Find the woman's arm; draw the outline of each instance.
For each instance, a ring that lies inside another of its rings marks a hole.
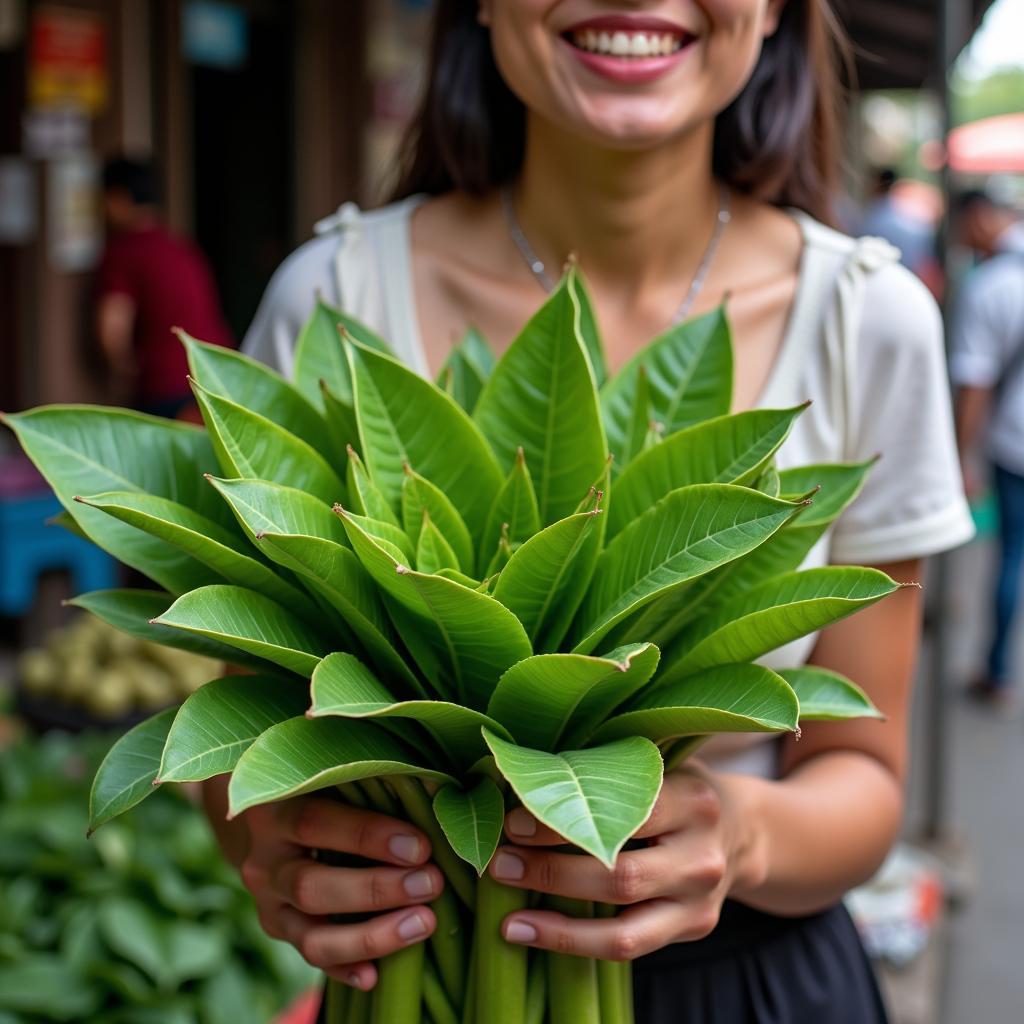
[[[490,872],[504,883],[583,899],[617,903],[626,907],[615,919],[577,920],[545,911],[519,912],[505,921],[504,934],[512,942],[610,959],[631,959],[668,944],[704,936],[716,925],[723,899],[731,897],[778,915],[799,915],[823,909],[876,871],[897,835],[901,817],[910,693],[919,638],[921,611],[920,590],[909,586],[881,603],[823,631],[812,662],[846,674],[862,686],[887,718],[846,723],[808,723],[801,738],[785,741],[781,780],[709,772],[696,764],[671,773],[650,819],[636,835],[652,840],[647,847],[622,854],[611,873],[596,861],[547,849],[562,841],[521,810],[512,812],[505,827],[516,845],[501,848]],[[918,561],[878,566],[900,582],[916,582],[922,568]]]

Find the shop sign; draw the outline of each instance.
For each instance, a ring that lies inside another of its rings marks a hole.
[[[78,108],[45,108],[27,111],[23,116],[23,151],[27,156],[37,159],[51,159],[76,153],[88,149],[90,140],[89,122],[87,116]]]
[[[50,265],[57,271],[72,273],[85,271],[95,267],[102,243],[102,234],[99,212],[99,190],[100,178],[98,161],[92,155],[83,154],[51,162],[47,166],[47,242]]]
[[[34,107],[76,107],[92,115],[100,113],[106,105],[108,89],[106,24],[101,14],[84,9],[44,6],[32,13],[29,53],[29,103]]]
[[[23,245],[32,241],[37,231],[35,177],[33,168],[29,161],[20,157],[0,157],[0,245]]]

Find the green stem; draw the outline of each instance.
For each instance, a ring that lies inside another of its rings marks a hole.
[[[478,937],[479,925],[474,921],[474,930],[471,942],[469,967],[465,989],[465,995],[462,1014],[462,1024],[475,1024],[474,1017],[476,1009],[477,969],[479,958],[479,946]]]
[[[547,957],[550,1024],[603,1024],[599,995],[597,961],[587,958],[548,952]],[[552,910],[575,917],[593,917],[593,904],[559,897],[546,897],[545,904]]]
[[[449,998],[457,1010],[462,1010],[466,983],[466,953],[465,930],[458,903],[450,889],[446,888],[431,905],[437,921],[437,926],[429,941],[442,983]]]
[[[421,1008],[423,984],[425,946],[421,941],[382,958],[378,963],[379,981],[374,991],[372,1024],[421,1024]]]
[[[541,952],[535,952],[531,958],[529,968],[529,975],[527,991],[526,1024],[544,1024],[547,1007],[547,969],[546,954]]]
[[[425,971],[423,981],[423,996],[426,1007],[435,1024],[460,1024],[455,1010],[450,1002],[440,981],[429,960],[425,965]]]
[[[326,1024],[347,1024],[350,998],[353,989],[332,978],[328,977],[326,981],[325,996],[326,1009],[325,1018]]]
[[[371,1018],[373,1010],[374,994],[372,990],[368,992],[354,989],[350,994],[348,1006],[348,1016],[342,1024],[371,1024]]]
[[[500,885],[486,874],[478,881],[475,929],[475,984],[476,1024],[525,1024],[528,948],[506,942],[501,933],[501,925],[509,914],[525,908],[527,901],[526,891]]]
[[[601,1024],[634,1024],[634,1016],[632,998],[632,964],[628,962],[597,961],[597,975],[601,1014]],[[596,904],[595,909],[595,916],[609,918],[617,916],[617,908],[607,904]]]
[[[357,783],[348,782],[340,784],[336,787],[337,791],[343,800],[351,806],[362,808],[367,807],[367,801],[363,791]]]
[[[427,834],[432,844],[432,858],[442,870],[450,886],[469,909],[473,909],[475,897],[473,876],[466,864],[453,851],[437,821],[431,802],[419,781],[409,776],[391,776],[389,780],[411,821]]]
[[[384,784],[379,778],[363,778],[359,783],[366,795],[371,806],[379,812],[393,816],[399,814],[399,806],[395,799]]]

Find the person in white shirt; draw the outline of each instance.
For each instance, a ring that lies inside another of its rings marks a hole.
[[[993,634],[985,676],[973,683],[969,692],[979,699],[1003,706],[1014,702],[1009,658],[1012,626],[1019,601],[1021,572],[1024,565],[1024,219],[1015,211],[982,192],[974,191],[962,195],[957,204],[957,224],[962,240],[984,259],[968,276],[959,297],[952,335],[951,373],[957,388],[957,430],[967,492],[973,496],[982,490],[981,478],[974,468],[974,450],[984,437],[984,453],[990,462],[999,510],[1000,558],[995,590]]]

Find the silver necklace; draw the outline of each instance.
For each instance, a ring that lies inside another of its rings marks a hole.
[[[718,248],[724,229],[731,219],[729,190],[723,183],[719,188],[719,204],[712,235],[681,303],[671,320],[672,325],[678,323],[686,317],[702,288]],[[556,282],[548,272],[545,264],[537,255],[525,234],[516,215],[510,188],[506,186],[499,192],[509,234],[530,271],[545,291],[550,293],[556,286]]]

